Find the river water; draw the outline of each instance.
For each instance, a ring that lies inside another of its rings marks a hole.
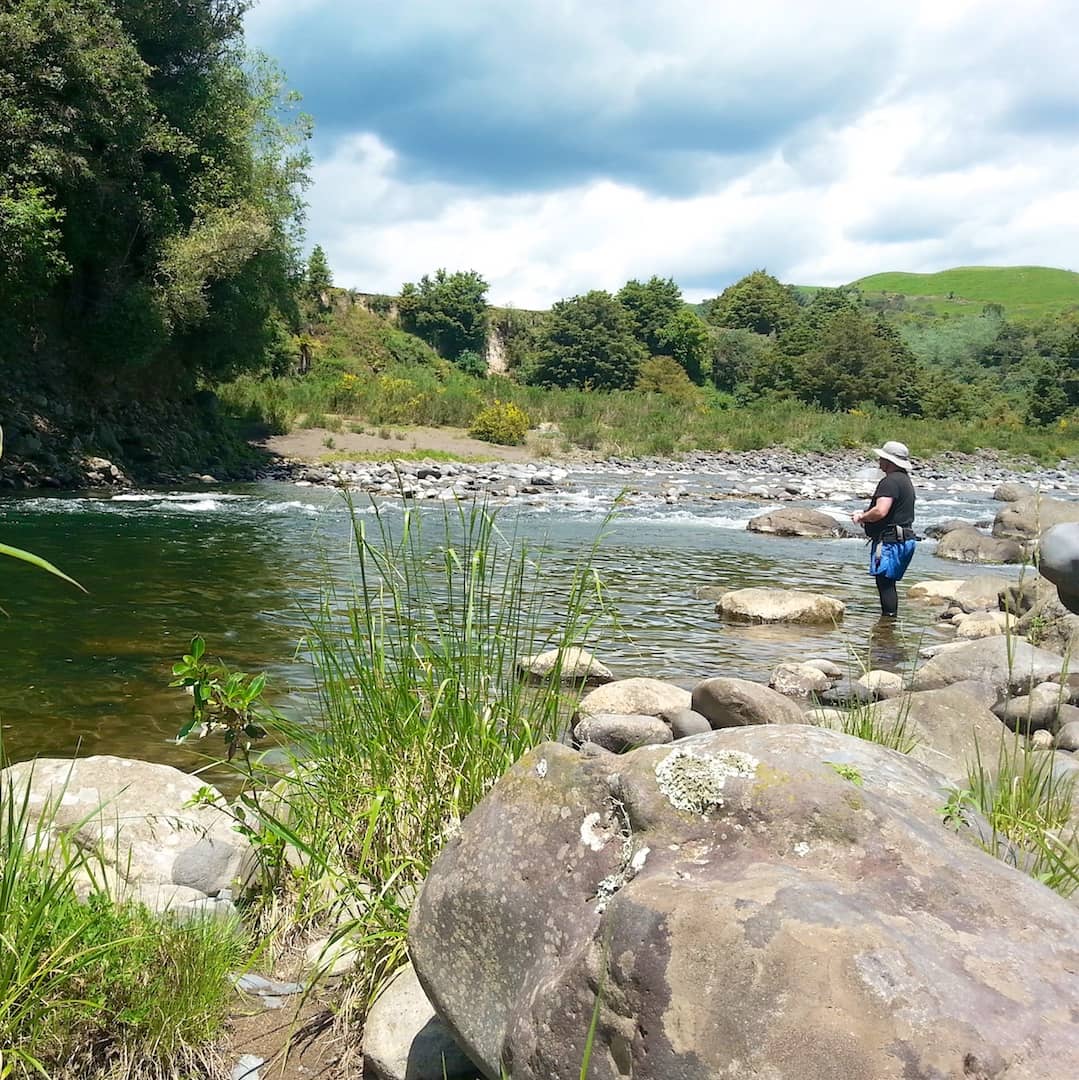
[[[7,497],[0,500],[0,538],[56,562],[88,589],[88,596],[14,560],[0,560],[0,656],[0,723],[8,759],[107,752],[195,768],[208,748],[174,744],[189,704],[182,692],[167,688],[171,667],[196,632],[207,638],[208,652],[245,671],[267,671],[276,705],[299,714],[311,711],[312,672],[297,651],[325,575],[347,575],[350,519],[339,493],[325,489],[266,482],[195,490]],[[817,541],[760,536],[745,531],[748,519],[778,505],[764,500],[712,499],[716,479],[703,474],[676,477],[686,494],[674,500],[664,495],[673,479],[658,472],[633,477],[633,492],[608,519],[614,501],[628,484],[625,475],[592,471],[570,474],[563,490],[506,504],[498,510],[500,529],[544,553],[542,583],[558,594],[585,550],[598,542],[593,560],[619,618],[617,628],[609,627],[596,651],[618,677],[653,676],[689,686],[705,676],[730,675],[765,681],[778,660],[825,656],[842,664],[871,647],[879,667],[909,668],[922,644],[947,638],[934,627],[935,609],[905,602],[898,632],[876,630],[878,606],[862,540]],[[819,590],[844,600],[849,610],[840,629],[731,625],[718,621],[712,601],[695,598],[701,586],[784,586]],[[919,484],[919,528],[950,517],[990,520],[996,509],[989,483]],[[918,580],[964,577],[987,572],[1018,576],[1018,568],[971,567],[935,558],[933,541],[925,541],[900,589]],[[802,503],[843,517],[865,503],[855,492],[871,487],[876,473],[869,470],[831,498]],[[442,539],[443,506],[421,506],[430,543]],[[384,521],[401,520],[402,504],[390,499],[379,504]],[[359,512],[374,520],[368,497],[358,496]],[[557,626],[560,606],[553,598],[547,616]]]

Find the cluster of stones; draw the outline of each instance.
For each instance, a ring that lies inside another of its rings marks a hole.
[[[648,471],[693,474],[722,474],[729,471],[782,476],[798,484],[814,484],[814,478],[823,475],[847,476],[866,466],[867,462],[865,451],[806,452],[773,448],[756,451],[701,451],[689,452],[675,459],[651,457],[629,459],[612,457],[600,462],[575,466],[580,471],[611,471],[629,473]],[[977,455],[943,452],[930,459],[917,461],[919,479],[937,481],[960,477],[988,485],[1033,481],[1040,491],[1062,490],[1075,484],[1075,474],[1065,461],[1054,468],[1028,468],[1020,472],[1000,464],[991,453],[983,452]]]
[[[1079,625],[1045,577],[1020,585],[988,577],[912,587],[911,595],[942,606],[958,640],[928,649],[910,680],[882,669],[852,674],[826,659],[793,660],[777,666],[767,686],[735,678],[709,677],[688,689],[650,678],[613,679],[596,657],[579,650],[525,660],[521,674],[601,684],[579,700],[569,746],[547,744],[526,757],[493,789],[437,860],[412,912],[408,977],[423,1025],[463,1051],[449,1077],[501,1076],[533,1078],[576,1075],[592,1030],[592,1074],[603,1078],[730,1075],[1017,1076],[1047,1079],[1079,1071],[1077,907],[1014,868],[1026,856],[1012,847],[1003,853],[990,825],[971,808],[950,817],[945,811],[978,756],[991,769],[1016,732],[1047,757],[1053,776],[1078,778],[1079,678],[1067,672]],[[882,728],[902,728],[911,749],[905,754],[841,733],[853,708]],[[1035,612],[1040,625],[1061,621],[1062,653],[1040,648],[1021,637]],[[810,597],[758,596],[752,619],[812,608]],[[1079,567],[1079,526],[1065,543],[1050,543],[1046,571]],[[1014,907],[1020,896],[1037,907],[1040,945],[1032,947],[1028,913]],[[406,1056],[392,1076],[420,1076]],[[747,617],[747,600],[736,596],[735,617]],[[1079,793],[1073,789],[1073,821],[1079,819]],[[961,631],[985,623],[993,634]]]
[[[493,463],[437,462],[429,459],[424,461],[360,462],[340,462],[329,465],[283,464],[278,471],[288,476],[299,486],[329,486],[418,500],[447,500],[472,498],[478,494],[509,498],[541,494],[558,489],[569,474],[558,466],[542,466],[531,463]]]

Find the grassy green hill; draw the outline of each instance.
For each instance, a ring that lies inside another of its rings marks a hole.
[[[1047,267],[961,267],[931,274],[893,272],[876,274],[852,282],[871,303],[874,298],[905,297],[916,308],[929,308],[939,313],[956,312],[968,313],[989,303],[1001,304],[1009,316],[1031,316],[1048,315],[1079,307],[1079,273]]]

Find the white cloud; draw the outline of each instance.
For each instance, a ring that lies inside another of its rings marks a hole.
[[[392,8],[361,3],[346,12],[324,0],[266,0],[248,16],[249,33],[289,66],[290,49],[299,49],[302,26],[342,37],[360,65],[383,47],[401,58],[442,35],[469,54],[434,89],[434,104],[412,101],[401,111],[418,124],[419,149],[395,129],[393,95],[409,93],[400,82],[385,86],[386,100],[357,102],[349,130],[319,147],[310,199],[309,239],[326,247],[338,284],[388,293],[438,267],[479,270],[492,284],[491,300],[532,307],[593,288],[617,288],[630,277],[667,276],[694,284],[687,296],[713,295],[739,273],[760,265],[797,283],[838,284],[881,269],[932,270],[970,263],[1036,263],[1075,267],[1079,241],[1079,98],[1072,73],[1079,31],[1064,0],[1037,0],[1022,6],[990,0],[812,6],[764,0],[751,6],[676,0],[661,7],[636,0],[440,4],[403,1]],[[502,122],[511,147],[515,110],[528,112],[540,138],[547,112],[558,118],[552,141],[530,149],[564,159],[563,178],[537,185],[507,173],[491,184],[433,153],[417,168],[427,107],[464,124],[486,94],[495,155]],[[693,127],[737,119],[742,107],[769,137],[730,154],[727,132],[711,146]],[[349,67],[335,69],[343,99],[349,96]],[[678,130],[665,152],[664,124]],[[582,131],[562,131],[575,114]]]

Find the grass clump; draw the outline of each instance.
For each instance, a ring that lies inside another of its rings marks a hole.
[[[118,1080],[122,1077],[162,1078],[186,1075],[212,1075],[233,989],[227,974],[246,965],[245,945],[234,924],[200,918],[186,923],[153,915],[139,904],[120,902],[90,888],[88,898],[81,898],[96,869],[65,838],[49,808],[30,814],[29,786],[18,792],[9,784],[0,789],[0,1076],[5,1078],[50,1077],[59,1080]]]
[[[982,813],[991,826],[992,838],[985,848],[992,853],[1018,859],[1029,874],[1064,896],[1070,896],[1079,890],[1079,823],[1074,816],[1075,778],[1056,770],[1053,753],[1034,750],[1020,738],[1002,740],[995,767],[984,763],[979,750],[968,771],[967,788],[953,793],[945,815],[954,818],[961,815],[965,807],[972,807]]]
[[[463,504],[437,512],[406,510],[401,518],[352,514],[352,582],[347,589],[330,584],[308,636],[315,663],[321,723],[293,733],[296,758],[292,777],[276,784],[274,812],[268,826],[290,850],[285,866],[292,927],[313,932],[332,925],[359,955],[360,993],[365,1001],[405,958],[408,911],[437,853],[499,777],[529,748],[563,734],[573,700],[563,694],[560,663],[540,685],[525,685],[516,674],[518,659],[544,650],[582,644],[604,599],[585,562],[564,592],[552,597],[540,553],[501,533],[495,515],[482,506]],[[551,626],[550,611],[561,614],[557,627]]]
[[[906,712],[902,710],[894,719],[881,718],[879,711],[873,704],[866,703],[854,706],[844,715],[840,727],[841,732],[870,742],[874,742],[905,754],[909,753],[918,745],[918,738],[909,725]]]

